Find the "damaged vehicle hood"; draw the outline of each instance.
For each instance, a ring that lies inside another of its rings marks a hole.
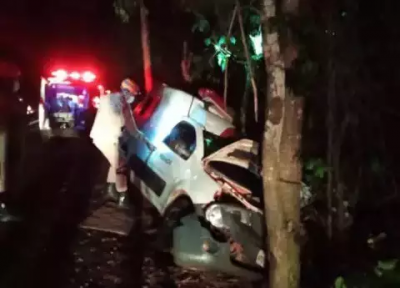
[[[215,178],[220,178],[234,186],[246,194],[258,189],[254,186],[258,184],[257,182],[260,177],[259,154],[259,144],[256,142],[249,139],[241,139],[220,149],[207,157],[203,159],[203,166],[206,172],[210,174]]]
[[[224,162],[239,166],[245,169],[247,169],[256,174],[260,173],[259,172],[258,157],[259,144],[253,140],[247,139],[242,139],[235,142],[224,147],[205,158],[203,160],[204,167],[207,168],[207,167],[211,161],[215,161]]]

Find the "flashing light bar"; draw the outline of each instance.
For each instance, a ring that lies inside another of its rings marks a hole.
[[[86,71],[82,73],[80,73],[76,71],[69,73],[65,70],[61,69],[54,71],[51,74],[56,80],[62,82],[69,78],[71,78],[75,80],[81,80],[85,82],[89,83],[93,82],[96,78],[95,74],[89,71]]]
[[[96,78],[96,74],[95,76],[92,72],[86,71],[88,72],[84,72],[81,77],[83,78],[81,79],[85,82],[93,82]]]

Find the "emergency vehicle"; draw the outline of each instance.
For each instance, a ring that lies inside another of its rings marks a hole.
[[[41,77],[41,82],[40,101],[38,111],[39,127],[43,135],[76,136],[83,132],[87,134],[93,122],[100,95],[105,93],[104,88],[100,83],[96,74],[91,71],[85,71],[61,69],[55,69],[48,75]]]

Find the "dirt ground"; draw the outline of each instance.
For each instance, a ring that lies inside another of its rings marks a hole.
[[[143,255],[143,265],[139,266],[138,271],[135,271],[135,255],[131,255],[133,259],[129,259],[128,251],[135,248],[129,247],[128,238],[97,231],[87,231],[81,230],[73,246],[73,268],[66,284],[62,286],[66,288],[87,287],[105,287],[109,288],[118,287],[180,287],[184,288],[197,287],[242,287],[239,282],[235,279],[227,277],[206,275],[200,272],[189,271],[173,266],[170,260],[164,255],[157,256],[155,253],[148,250]]]

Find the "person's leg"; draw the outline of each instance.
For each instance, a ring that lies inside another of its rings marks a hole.
[[[107,190],[107,194],[110,200],[117,203],[122,208],[128,208],[128,200],[126,196],[127,194],[127,179],[124,172],[118,173],[120,166],[120,161],[119,157],[118,148],[115,144],[112,155],[109,159],[110,165],[107,178],[107,182],[108,184],[106,188]]]
[[[125,187],[127,186],[124,179],[123,175],[118,175],[117,170],[119,166],[119,154],[118,141],[121,130],[121,125],[123,125],[122,116],[114,111],[111,104],[111,99],[109,95],[106,96],[102,97],[94,122],[90,135],[95,145],[102,153],[106,158],[110,164],[110,165],[107,177],[106,196],[111,200],[120,203],[125,199],[126,191]]]
[[[110,163],[111,164],[108,172],[107,179],[107,183],[114,184],[116,183],[117,176],[116,173],[116,167],[114,166]]]
[[[116,170],[116,179],[115,184],[116,182],[116,188],[117,192],[122,193],[127,192],[128,189],[127,184],[127,179],[124,169],[123,169],[125,164],[123,160],[118,157],[119,159],[119,164]]]

